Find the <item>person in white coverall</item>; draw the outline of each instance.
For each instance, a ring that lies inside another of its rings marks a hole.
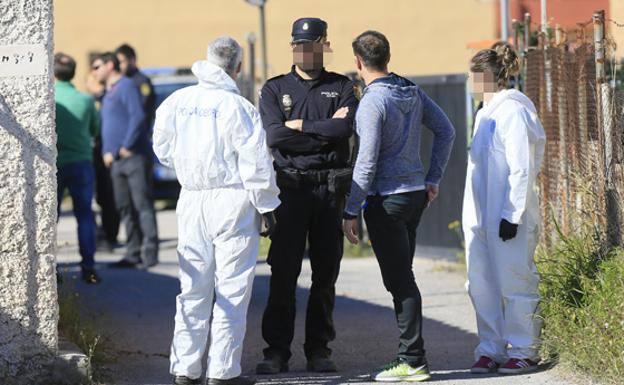
[[[540,214],[535,182],[542,163],[545,141],[545,135],[534,105],[524,94],[514,89],[506,89],[510,78],[518,71],[518,59],[510,46],[503,45],[496,50],[484,50],[476,54],[471,61],[471,78],[474,95],[483,98],[484,106],[477,114],[474,127],[474,134],[469,156],[463,208],[463,227],[466,244],[468,272],[468,291],[476,312],[478,331],[480,342],[475,352],[476,364],[470,369],[474,373],[498,372],[508,374],[529,372],[537,368],[537,347],[541,326],[536,314],[540,298],[538,291],[539,276],[533,258],[539,238]]]
[[[272,162],[259,114],[252,104],[241,96],[234,80],[240,71],[242,50],[233,38],[222,37],[209,44],[207,60],[196,62],[191,69],[199,80],[198,84],[175,92],[163,102],[157,111],[153,139],[154,151],[161,163],[174,169],[182,188],[177,206],[178,234],[181,292],[178,296],[175,326],[170,358],[174,384],[199,384],[202,373],[202,360],[209,340],[207,371],[208,384],[254,384],[253,380],[241,376],[240,362],[246,326],[246,317],[258,251],[260,227],[263,221],[268,233],[274,224],[272,213],[280,204]]]

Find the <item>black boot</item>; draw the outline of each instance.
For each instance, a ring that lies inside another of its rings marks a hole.
[[[241,376],[229,379],[219,379],[209,378],[206,383],[208,385],[254,385],[256,382],[256,380]]]
[[[282,372],[288,372],[289,369],[288,362],[284,360],[277,356],[273,357],[265,357],[262,361],[257,364],[256,370],[256,374],[264,374],[262,375],[271,374],[276,374]]]
[[[307,370],[311,372],[324,373],[337,372],[337,368],[334,362],[330,358],[324,357],[316,357],[308,360],[307,365]]]
[[[188,377],[184,376],[175,376],[174,379],[173,384],[176,385],[200,385],[202,380],[198,379],[192,379]]]
[[[81,273],[82,276],[82,280],[88,284],[97,284],[101,282],[101,280],[94,268],[87,267],[83,267]]]

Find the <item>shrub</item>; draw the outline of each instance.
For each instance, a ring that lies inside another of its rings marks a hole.
[[[621,379],[624,374],[624,250],[605,250],[599,238],[590,236],[575,236],[567,237],[560,234],[560,240],[550,248],[538,252],[538,266],[542,278],[540,288],[542,297],[541,308],[541,316],[544,320],[541,351],[544,358],[560,361],[600,381],[607,383],[621,383]]]

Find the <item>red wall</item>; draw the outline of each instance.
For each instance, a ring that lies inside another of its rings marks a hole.
[[[609,16],[609,0],[547,0],[547,16],[549,21],[549,25],[553,27],[558,23],[565,29],[575,29],[578,23],[584,23],[591,20],[593,12],[597,10],[605,10],[607,19]],[[524,19],[524,13],[530,12],[533,25],[534,30],[541,21],[541,0],[510,0],[509,4],[510,24],[513,19],[520,21]],[[495,1],[497,19],[496,30],[498,35],[500,35],[500,1]],[[511,35],[511,23],[509,29]]]

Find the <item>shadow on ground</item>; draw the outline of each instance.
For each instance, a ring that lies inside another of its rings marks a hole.
[[[169,384],[168,355],[173,329],[173,319],[175,311],[175,297],[179,292],[179,280],[171,276],[132,270],[120,270],[101,267],[100,272],[104,282],[97,286],[89,286],[76,279],[78,272],[76,265],[58,265],[66,280],[72,280],[82,299],[83,303],[110,341],[110,349],[117,360],[107,365],[115,384]],[[292,346],[293,357],[290,361],[292,372],[272,377],[258,376],[259,384],[330,384],[361,383],[369,381],[368,373],[375,368],[393,359],[398,341],[398,334],[393,311],[390,307],[382,306],[347,296],[337,296],[334,316],[338,339],[330,345],[334,352],[333,356],[340,369],[339,374],[327,375],[314,375],[304,372],[305,360],[302,351],[305,307],[309,290],[300,287],[297,292],[298,312],[295,339]],[[446,380],[467,378],[471,375],[465,370],[472,362],[472,350],[477,342],[476,336],[461,329],[430,319],[425,319],[424,330],[428,359],[432,369],[439,372],[433,380]],[[261,319],[268,293],[269,276],[260,274],[256,277],[248,319],[248,327],[242,364],[244,374],[252,375],[256,362],[261,358],[264,345],[260,330]],[[457,314],[456,317],[472,317],[472,314]]]

